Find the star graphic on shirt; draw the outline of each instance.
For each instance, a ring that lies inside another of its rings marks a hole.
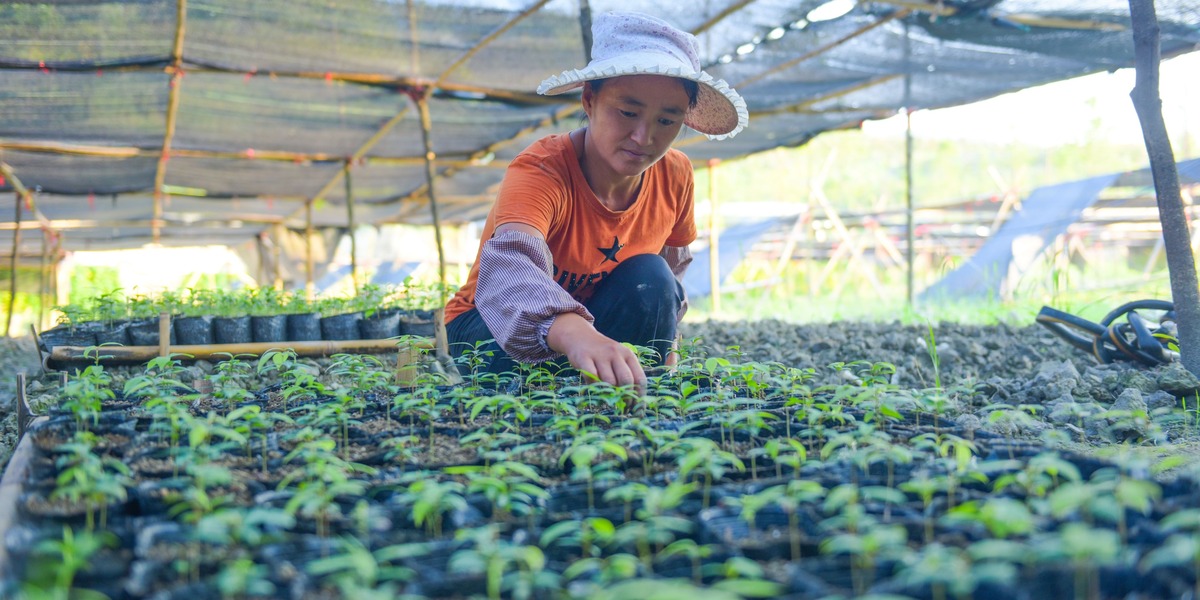
[[[609,248],[602,248],[604,247],[596,248],[605,255],[605,258],[601,264],[609,261],[618,262],[617,254],[625,245],[620,243],[618,237],[614,236],[614,240],[612,246]]]

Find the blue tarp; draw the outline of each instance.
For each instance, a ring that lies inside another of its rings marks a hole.
[[[1025,236],[1040,237],[1042,250],[1079,218],[1083,210],[1094,203],[1101,191],[1120,180],[1149,179],[1148,168],[1137,172],[1108,174],[1077,181],[1036,188],[1022,203],[1021,209],[1002,225],[967,262],[918,295],[920,300],[939,300],[953,298],[998,298],[1013,259],[1013,243]],[[1181,182],[1194,182],[1200,180],[1200,159],[1194,159],[1177,164]]]
[[[719,270],[721,282],[725,280],[743,258],[745,253],[769,230],[785,219],[792,219],[796,217],[784,217],[734,224],[723,230],[718,237]],[[683,284],[689,298],[693,299],[708,296],[711,292],[709,247],[693,252],[693,262],[685,273]]]
[[[371,282],[378,285],[390,285],[395,286],[402,285],[407,278],[423,263],[420,262],[390,262],[382,264],[372,277]]]

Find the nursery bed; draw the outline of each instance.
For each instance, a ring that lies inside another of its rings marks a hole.
[[[641,598],[663,585],[681,591],[692,585],[750,596],[813,598],[870,591],[902,597],[1049,598],[1181,597],[1196,586],[1196,570],[1155,550],[1173,548],[1200,533],[1200,494],[1193,462],[1159,463],[1138,458],[1111,462],[1071,451],[1118,447],[1121,440],[1153,452],[1174,445],[1194,448],[1196,407],[1178,403],[1200,386],[1174,366],[1149,369],[1095,364],[1031,330],[944,326],[937,331],[938,369],[919,328],[862,325],[793,327],[708,323],[684,331],[704,336],[707,346],[688,363],[696,390],[668,377],[652,395],[670,397],[710,393],[684,415],[669,402],[637,416],[614,410],[621,397],[544,377],[490,391],[427,381],[401,392],[357,391],[364,415],[346,428],[315,417],[320,408],[344,404],[353,379],[373,369],[338,368],[330,359],[290,363],[289,372],[316,374],[330,386],[309,409],[286,414],[311,417],[321,435],[294,437],[300,426],[276,424],[267,437],[269,468],[225,454],[236,480],[225,518],[265,518],[257,544],[232,534],[201,547],[190,535],[217,530],[217,519],[194,525],[196,496],[177,505],[143,493],[143,486],[198,490],[194,472],[181,488],[173,470],[188,471],[189,458],[170,458],[161,446],[162,419],[146,414],[146,398],[123,405],[121,395],[105,401],[101,420],[115,442],[99,442],[93,452],[129,464],[142,480],[108,514],[122,547],[108,562],[120,570],[78,573],[75,583],[120,598],[216,598],[232,579],[272,587],[260,597],[320,598],[355,597],[369,589],[429,597],[585,597],[601,589]],[[26,503],[19,520],[3,532],[12,560],[7,593],[36,572],[36,541],[61,537],[63,523],[83,532],[82,515],[33,518]],[[29,465],[25,491],[46,493],[48,478],[62,471],[49,460],[74,421],[61,411],[40,422],[5,477]],[[303,456],[330,464],[346,459],[378,469],[373,474],[347,467],[344,490],[325,503],[294,500],[304,482],[320,487]],[[286,380],[251,376],[240,384],[254,393],[237,404],[280,414]],[[190,398],[180,405],[196,424],[220,424],[221,403]],[[218,376],[215,366],[199,364],[173,373],[184,383],[170,394],[188,396],[197,380]],[[786,451],[772,460],[766,442],[789,438],[807,448],[798,477]],[[114,390],[145,374],[136,367],[111,367]],[[1098,413],[1145,406],[1146,422],[1127,422]],[[495,445],[488,454],[462,450],[490,435]],[[191,560],[186,549],[202,547],[217,560]],[[663,449],[675,444],[698,454],[686,460]],[[818,415],[824,439],[812,440],[814,421],[796,412]],[[552,413],[574,410],[583,430]],[[375,564],[370,582],[350,564]],[[771,365],[771,352],[789,354],[787,366]],[[319,437],[334,447],[296,450]],[[1114,513],[1109,499],[1120,496],[1132,504]],[[488,563],[502,565],[503,578],[489,579]],[[454,403],[476,400],[462,418]],[[994,481],[1027,478],[997,491]],[[1034,493],[1039,480],[1053,504]],[[48,380],[44,396],[63,394]],[[959,512],[947,519],[951,496]],[[294,522],[271,521],[289,511]],[[854,363],[853,356],[889,361]],[[723,339],[747,342],[734,350]]]

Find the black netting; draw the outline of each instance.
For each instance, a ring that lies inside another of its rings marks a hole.
[[[91,194],[107,194],[152,189],[157,158],[152,156],[141,156],[126,158],[116,158],[4,150],[0,154],[0,159],[9,164],[18,175],[27,188],[51,193],[84,195]],[[11,189],[11,183],[7,182],[1,189]]]
[[[83,244],[116,246],[149,242],[150,227],[110,226],[148,220],[159,155],[167,136],[174,152],[164,164],[166,235],[198,239],[244,239],[262,228],[261,220],[301,224],[303,201],[323,192],[315,210],[319,224],[345,224],[345,191],[338,174],[347,156],[362,155],[351,177],[361,222],[428,221],[424,143],[414,94],[439,81],[429,105],[440,198],[448,221],[472,218],[492,195],[507,162],[537,137],[583,125],[577,113],[566,113],[578,96],[538,99],[531,94],[543,78],[585,64],[578,0],[552,0],[532,11],[533,0],[188,0],[174,132],[166,134],[177,3],[169,0],[60,0],[0,4],[0,159],[12,166],[22,182],[36,189],[48,218],[101,224],[96,233],[82,224],[67,236]],[[677,144],[698,164],[806,142],[818,134],[894,113],[899,107],[930,108],[970,102],[1020,88],[1132,64],[1130,25],[1126,0],[948,0],[938,4],[939,16],[919,11],[899,18],[904,3],[860,3],[846,16],[813,23],[807,18],[826,0],[713,0],[673,3],[654,0],[589,0],[593,14],[620,8],[657,14],[685,29],[698,31],[704,68],[738,88],[751,108],[751,126],[735,138],[715,143],[687,130]],[[1196,0],[1156,1],[1165,56],[1200,48],[1200,1]]]

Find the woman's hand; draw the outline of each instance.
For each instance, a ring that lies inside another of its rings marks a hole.
[[[573,313],[565,313],[558,316],[550,328],[546,341],[550,348],[564,354],[575,369],[595,375],[599,380],[617,386],[633,386],[639,395],[645,394],[646,376],[634,352],[624,345],[601,334],[581,316]]]

